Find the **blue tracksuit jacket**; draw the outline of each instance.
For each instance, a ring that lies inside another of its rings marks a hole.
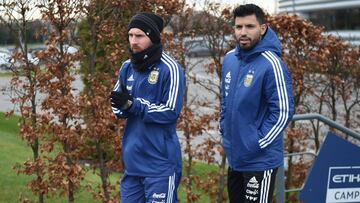
[[[127,123],[124,132],[122,143],[122,153],[125,166],[125,173],[129,175],[140,176],[148,176],[153,177],[173,175],[174,172],[181,172],[181,150],[180,145],[176,131],[176,123],[181,111],[182,106],[185,82],[184,74],[179,64],[172,58],[163,52],[162,54],[161,61],[151,66],[144,72],[138,72],[133,69],[130,60],[125,61],[122,66],[119,73],[118,81],[114,88],[115,91],[121,91],[121,85],[126,85],[127,89],[134,99],[133,104],[128,110],[124,111],[115,108],[111,108],[118,118],[127,118]]]
[[[263,38],[253,49],[246,51],[241,50],[239,45],[233,50],[229,51],[224,58],[222,70],[221,95],[222,95],[221,106],[220,131],[223,137],[223,144],[231,169],[238,171],[261,171],[276,168],[283,164],[283,131],[292,117],[294,110],[294,105],[292,93],[292,82],[290,74],[286,66],[280,58],[281,54],[281,45],[276,35],[269,26]]]

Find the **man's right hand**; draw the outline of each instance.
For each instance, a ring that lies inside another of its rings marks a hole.
[[[125,86],[121,85],[122,92],[114,91],[112,91],[110,96],[111,100],[111,104],[113,108],[114,107],[121,110],[126,110],[131,107],[133,101],[133,97],[129,94]]]

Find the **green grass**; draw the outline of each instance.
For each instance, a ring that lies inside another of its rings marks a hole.
[[[13,75],[11,71],[6,71],[8,72],[0,72],[0,77],[11,77]]]
[[[28,49],[33,48],[42,47],[45,45],[42,43],[29,43],[28,45],[27,43],[27,47]],[[15,44],[11,44],[5,45],[1,44],[0,47],[0,48],[13,49],[15,46]]]
[[[32,153],[30,147],[27,146],[25,142],[20,139],[18,135],[17,117],[5,118],[3,113],[0,113],[0,184],[0,203],[19,202],[19,198],[22,196],[34,201],[38,200],[36,198],[26,186],[27,182],[32,178],[22,174],[18,175],[13,168],[16,163],[22,163],[31,157]],[[94,200],[90,194],[82,187],[75,197],[76,202],[100,202]],[[100,183],[100,180],[98,176],[89,171],[86,176],[83,182]],[[56,203],[67,202],[66,198],[53,197],[51,198],[45,198],[46,202],[52,202]],[[113,184],[120,178],[120,174],[113,174],[110,179]]]
[[[18,134],[19,129],[17,125],[18,117],[14,116],[9,118],[5,118],[4,114],[0,112],[0,203],[6,203],[19,202],[20,196],[25,197],[32,201],[37,201],[37,197],[28,189],[26,185],[32,178],[22,174],[17,174],[13,168],[15,164],[19,163],[21,164],[32,157],[32,153],[30,147],[26,145],[25,141],[21,140]],[[100,202],[94,200],[92,196],[83,186],[75,196],[75,202],[87,202],[85,203]],[[214,166],[200,163],[196,163],[193,171],[193,175],[200,175],[218,169]],[[94,174],[93,175],[92,170],[87,172],[85,179],[82,183],[83,184],[90,182],[95,186],[95,183],[100,183],[100,177]],[[56,196],[54,197],[45,197],[45,202],[58,203],[67,202],[66,197],[62,198]],[[195,189],[195,193],[201,194],[201,199],[197,202],[202,203],[208,203],[210,201],[206,194],[200,191]],[[179,198],[182,202],[186,202],[186,198],[182,184],[179,189]],[[118,181],[122,174],[117,173],[110,176],[110,180],[114,185]],[[118,192],[119,188],[115,191]],[[205,175],[199,176],[204,177]]]
[[[17,202],[21,196],[28,198],[31,200],[36,201],[36,198],[26,186],[26,183],[32,178],[22,174],[17,174],[13,167],[17,163],[22,163],[31,157],[32,152],[30,148],[18,136],[17,117],[5,118],[3,113],[0,113],[0,182],[0,203]],[[76,198],[77,202],[95,202],[91,196],[82,188],[78,194],[77,192]],[[46,199],[50,202],[66,202],[66,198],[60,198],[56,197],[54,198]],[[97,182],[95,175],[89,173],[86,177],[86,181]]]

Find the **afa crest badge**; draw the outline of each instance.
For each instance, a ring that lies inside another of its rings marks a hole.
[[[156,70],[151,71],[148,78],[148,82],[151,84],[156,84],[158,80],[159,75],[159,71],[155,69]]]
[[[254,75],[254,71],[249,71],[247,75],[245,77],[244,81],[244,85],[245,87],[249,87],[252,83]]]

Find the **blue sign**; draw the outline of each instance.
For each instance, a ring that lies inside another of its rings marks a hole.
[[[327,189],[326,202],[360,202],[360,166],[356,167],[329,167],[328,185]]]
[[[329,203],[335,203],[360,202],[360,147],[357,146],[347,141],[332,133],[329,132],[322,146],[311,170],[308,176],[303,189],[300,193],[300,199],[306,203],[320,203],[324,202]]]

